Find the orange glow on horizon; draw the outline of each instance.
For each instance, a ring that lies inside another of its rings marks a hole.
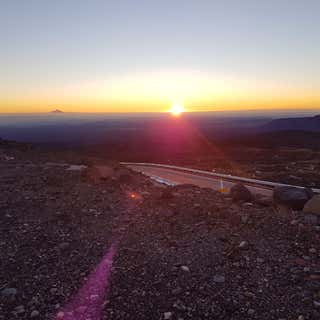
[[[173,101],[183,101],[187,112],[208,111],[231,111],[267,109],[271,110],[282,109],[320,109],[320,91],[315,87],[305,86],[299,83],[278,81],[271,79],[256,79],[240,75],[209,73],[203,71],[185,70],[162,70],[118,75],[103,79],[97,79],[68,84],[62,83],[56,87],[52,85],[36,87],[32,86],[19,89],[13,87],[0,97],[0,113],[22,113],[49,112],[55,109],[60,109],[65,112],[170,112],[174,115],[178,115],[185,110],[174,110],[182,107],[170,106]]]
[[[57,109],[64,111],[62,112],[81,113],[128,113],[151,112],[161,112],[175,114],[179,115],[182,112],[173,110],[168,107],[168,103],[151,102],[146,102],[127,104],[96,103],[82,102],[75,103],[55,101],[51,102],[45,101],[33,102],[21,101],[21,103],[2,103],[0,100],[0,113],[47,113]],[[252,99],[248,99],[235,101],[216,101],[208,102],[196,101],[188,104],[187,110],[181,110],[184,112],[232,111],[269,110],[284,110],[286,109],[299,110],[307,109],[320,110],[320,98],[313,100],[301,98],[301,99]]]

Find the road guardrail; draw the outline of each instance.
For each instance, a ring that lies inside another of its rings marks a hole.
[[[173,169],[178,171],[182,171],[204,175],[218,178],[230,181],[240,182],[244,182],[250,184],[267,187],[271,189],[275,187],[284,186],[289,187],[302,188],[306,187],[286,184],[266,181],[235,176],[224,174],[220,174],[202,170],[194,169],[183,167],[178,166],[161,164],[149,163],[142,163],[124,162],[120,162],[121,165],[128,165],[145,166],[163,168]],[[310,188],[314,193],[320,193],[320,189]]]

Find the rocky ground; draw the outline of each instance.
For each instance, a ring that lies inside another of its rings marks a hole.
[[[274,148],[263,148],[242,146],[240,147],[229,147],[222,151],[223,157],[209,154],[206,156],[190,159],[183,159],[179,161],[173,161],[174,164],[210,171],[215,170],[215,172],[263,180],[283,183],[314,188],[320,188],[320,152],[317,150],[298,148],[286,148],[282,147]]]
[[[230,197],[211,190],[188,185],[172,187],[161,186],[136,173],[114,166],[99,177],[94,169],[67,165],[63,158],[52,164],[52,154],[48,160],[29,148],[17,151],[17,146],[0,148],[0,319],[71,319],[62,307],[78,292],[113,243],[117,243],[107,295],[103,298],[101,319],[298,319],[320,319],[320,274],[319,221],[309,217],[300,212],[277,212],[266,202],[234,203]],[[86,312],[83,306],[72,319],[82,320],[81,312]],[[93,162],[81,160],[72,164],[79,165]]]
[[[288,184],[305,186],[313,188],[320,188],[320,152],[308,149],[297,148],[253,149],[248,148],[246,151],[251,159],[251,162],[246,159],[239,161],[241,170],[247,174],[245,175],[258,179],[279,182]]]

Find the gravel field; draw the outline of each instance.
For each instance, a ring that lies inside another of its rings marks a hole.
[[[0,150],[0,319],[88,319],[268,319],[287,320],[320,319],[320,290],[319,221],[311,221],[300,212],[277,213],[271,205],[258,203],[235,203],[227,196],[208,189],[202,189],[189,185],[166,187],[158,185],[139,174],[117,167],[101,179],[92,179],[92,168],[81,170],[64,165],[35,161],[32,151],[16,153],[11,150]],[[101,292],[80,301],[77,305],[77,310],[71,310],[68,303],[78,298],[77,292],[97,274],[102,260],[112,267],[109,277],[103,275],[93,281],[94,286],[104,288]],[[114,256],[104,259],[113,244]],[[91,298],[99,303],[90,303]]]

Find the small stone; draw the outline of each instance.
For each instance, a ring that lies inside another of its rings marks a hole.
[[[164,315],[164,319],[167,320],[171,319],[173,314],[171,313],[173,312],[165,312]]]
[[[314,226],[318,224],[318,216],[314,214],[305,214],[304,219],[304,223],[305,223],[309,225],[314,225]]]
[[[76,310],[76,312],[80,314],[84,314],[86,312],[87,308],[86,306],[79,306]]]
[[[313,254],[317,253],[317,250],[314,248],[310,248],[309,251],[309,253]]]
[[[186,306],[184,305],[182,301],[178,300],[173,304],[173,306],[174,308],[181,311],[182,310],[186,310]]]
[[[60,311],[59,313],[58,311],[57,318],[58,319],[63,319],[64,317],[64,312]]]
[[[15,288],[5,288],[7,289],[3,289],[1,292],[1,295],[4,296],[8,297],[9,296],[15,296],[17,293],[17,289]]]
[[[314,300],[313,303],[314,307],[319,308],[320,308],[320,301],[318,301]]]
[[[242,215],[241,218],[241,222],[245,224],[248,222],[249,216],[247,215]]]
[[[68,242],[64,242],[60,244],[59,243],[59,248],[63,250],[69,247],[69,243]]]
[[[253,309],[249,309],[248,311],[248,315],[253,315],[255,312],[255,310]]]
[[[30,306],[39,305],[40,304],[39,299],[36,295],[35,297],[31,297],[33,298],[29,301],[28,305]]]
[[[225,281],[225,277],[221,275],[216,275],[213,277],[213,281],[217,283],[224,283]]]
[[[303,315],[299,315],[298,320],[305,320],[304,316]]]
[[[58,290],[57,288],[51,288],[50,290],[50,294],[53,295],[57,294]]]
[[[171,292],[173,295],[177,295],[181,293],[183,290],[179,287],[176,288],[171,291]]]
[[[183,265],[182,267],[181,265],[181,269],[186,272],[190,272],[190,271],[189,267]]]
[[[18,314],[23,314],[25,311],[25,309],[23,305],[19,305],[21,306],[17,306],[15,309],[15,312]]]
[[[40,313],[38,312],[40,311],[34,310],[33,310],[30,315],[30,318],[34,318],[38,317]]]
[[[244,296],[245,296],[252,299],[256,297],[256,295],[252,292],[248,291],[246,291],[244,292]]]
[[[246,241],[241,241],[239,245],[239,248],[244,249],[246,249],[248,246],[248,242]]]
[[[87,168],[87,166],[85,165],[71,165],[65,170],[70,171],[81,171]]]
[[[253,205],[253,203],[251,202],[247,202],[243,204],[243,206],[248,207],[254,206]]]

